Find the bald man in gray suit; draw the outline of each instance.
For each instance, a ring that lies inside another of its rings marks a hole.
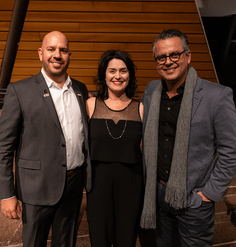
[[[46,247],[49,230],[52,224],[52,246],[63,247],[74,247],[76,242],[76,225],[83,193],[83,188],[85,181],[88,192],[91,186],[90,173],[91,167],[89,157],[87,120],[85,102],[88,96],[87,88],[84,84],[69,77],[66,72],[70,61],[71,54],[66,36],[60,32],[54,31],[47,34],[43,39],[42,46],[38,51],[39,57],[42,62],[42,69],[37,75],[11,84],[8,87],[0,120],[0,186],[1,210],[7,218],[17,219],[22,210],[23,231],[23,241],[24,247]],[[15,185],[12,171],[14,155],[15,153]],[[22,201],[22,209],[21,208],[18,200]]]

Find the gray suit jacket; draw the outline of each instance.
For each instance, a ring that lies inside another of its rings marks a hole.
[[[41,73],[32,77],[13,83],[9,84],[4,100],[4,104],[0,120],[0,198],[8,198],[17,195],[18,199],[26,203],[34,205],[54,205],[60,200],[65,186],[66,176],[66,143],[56,111],[47,85]],[[87,189],[89,190],[91,186],[91,166],[89,157],[87,117],[85,104],[88,94],[86,86],[80,82],[72,79],[72,86],[77,98],[81,110],[85,137],[84,146],[85,162],[87,166]],[[12,172],[14,153],[15,155],[15,186]],[[44,97],[44,93],[49,93],[49,97]]]
[[[218,201],[222,199],[224,193],[231,181],[236,171],[236,113],[232,95],[232,90],[227,87],[198,78],[194,93],[189,144],[188,151],[187,178],[188,207],[197,207],[201,205],[202,199],[196,192],[202,191],[204,195],[213,201]],[[145,133],[146,123],[153,92],[160,81],[151,81],[146,87],[142,101],[144,105],[143,133]],[[146,152],[145,145],[143,148],[144,158]],[[144,170],[145,168],[145,157],[144,159]]]

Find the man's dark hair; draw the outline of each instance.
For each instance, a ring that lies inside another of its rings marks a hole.
[[[189,54],[189,46],[187,36],[179,30],[175,29],[170,29],[162,31],[162,33],[156,37],[152,45],[153,51],[153,55],[155,58],[155,46],[157,42],[157,41],[162,40],[168,39],[170,38],[179,37],[181,40],[183,47],[187,56],[188,52]]]

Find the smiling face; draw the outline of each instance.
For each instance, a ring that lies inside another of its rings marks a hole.
[[[161,77],[165,80],[166,83],[173,86],[175,84],[181,85],[185,80],[187,74],[188,68],[188,66],[191,60],[191,54],[190,52],[186,55],[185,51],[180,57],[179,61],[175,62],[172,62],[169,57],[167,59],[165,64],[160,65],[156,64],[156,68]],[[180,38],[178,37],[173,37],[175,38],[170,38],[162,40],[158,40],[155,46],[155,57],[164,56],[162,55],[168,56],[173,53],[181,53],[184,49]]]
[[[65,81],[66,71],[68,67],[70,60],[71,53],[69,51],[67,37],[66,39],[65,35],[57,31],[54,31],[49,33],[44,37],[41,48],[39,48],[38,52],[40,60],[42,63],[43,68],[48,77],[55,81],[56,82],[61,81]]]
[[[107,66],[106,73],[106,79],[105,77],[107,88],[108,86],[108,92],[109,96],[111,93],[118,95],[121,95],[126,92],[125,91],[125,90],[129,82],[129,71],[126,65],[122,60],[114,58],[115,59],[110,60]]]

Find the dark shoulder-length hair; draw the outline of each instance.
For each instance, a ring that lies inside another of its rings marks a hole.
[[[101,57],[100,57],[97,76],[96,75],[95,81],[98,91],[97,97],[101,100],[104,100],[108,98],[108,89],[106,83],[105,76],[106,78],[106,70],[109,62],[113,59],[119,59],[123,61],[126,65],[129,72],[129,82],[125,90],[127,98],[132,98],[134,95],[137,86],[136,83],[137,81],[135,75],[136,67],[133,62],[128,53],[124,51],[110,49],[103,53]]]

